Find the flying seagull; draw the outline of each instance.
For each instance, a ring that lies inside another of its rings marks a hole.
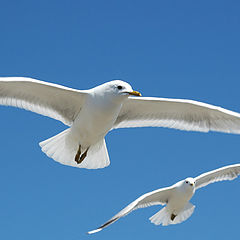
[[[107,133],[111,130],[119,128],[140,127],[165,127],[178,129],[182,130],[207,132],[211,130],[215,131],[240,134],[240,114],[218,107],[212,105],[190,100],[160,98],[152,97],[140,97],[141,94],[133,89],[128,83],[118,80],[108,82],[88,90],[77,90],[66,87],[29,78],[19,77],[9,77],[5,78],[0,78],[0,104],[22,108],[31,111],[53,118],[62,122],[70,128],[40,143],[43,152],[56,161],[66,165],[70,165],[75,167],[92,169],[101,168],[108,166],[110,162],[104,138]]]
[[[209,184],[212,183],[225,180],[232,180],[236,178],[240,173],[240,164],[226,166],[203,174],[195,178],[189,177],[184,180],[180,181],[173,185],[169,187],[159,189],[145,194],[141,196],[127,206],[108,221],[95,230],[89,231],[88,234],[92,234],[100,231],[114,222],[130,213],[132,211],[141,208],[148,207],[154,205],[167,205],[151,217],[149,218],[152,223],[156,225],[161,225],[166,226],[172,224],[177,224],[182,222],[189,218],[192,214],[195,208],[195,206],[189,202],[196,190]]]

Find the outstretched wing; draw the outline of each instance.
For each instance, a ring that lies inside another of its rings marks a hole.
[[[71,125],[76,116],[79,112],[81,108],[84,98],[85,92],[65,87],[55,84],[45,82],[29,78],[17,77],[8,77],[6,78],[0,78],[0,104],[3,105],[18,107],[50,117],[60,121],[67,125]]]
[[[195,178],[195,188],[198,189],[212,183],[225,180],[231,180],[235,179],[239,174],[240,176],[240,164],[233,164],[235,165],[231,165],[220,168],[203,174]]]
[[[165,127],[191,131],[200,131],[202,132],[215,131],[231,133],[240,133],[240,114],[235,112],[224,109],[223,108],[191,100],[144,97],[129,97],[124,103],[117,119],[112,129],[118,128],[139,127]]]
[[[88,232],[88,234],[90,234],[95,233],[100,231],[104,228],[108,226],[116,221],[122,217],[126,216],[128,214],[132,211],[139,208],[142,208],[154,205],[163,205],[167,203],[172,191],[172,187],[167,187],[169,188],[164,188],[153,191],[145,194],[140,197],[131,203],[123,209],[108,221],[102,225],[98,228],[94,230]]]

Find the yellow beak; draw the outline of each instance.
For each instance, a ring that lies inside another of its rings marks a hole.
[[[131,91],[133,92],[127,92],[131,95],[138,96],[142,96],[140,92],[136,91]]]

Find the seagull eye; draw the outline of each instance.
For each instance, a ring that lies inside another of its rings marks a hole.
[[[187,185],[189,182],[189,181],[185,181]]]
[[[120,91],[123,87],[121,86],[117,86],[117,87]]]

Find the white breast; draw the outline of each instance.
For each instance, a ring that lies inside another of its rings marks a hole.
[[[185,189],[180,187],[176,187],[173,191],[172,197],[169,200],[168,204],[168,209],[172,212],[177,215],[184,207],[186,204],[192,197],[194,193],[194,191],[190,189]]]
[[[82,145],[86,145],[86,147],[93,144],[97,142],[107,134],[107,133],[112,127],[120,111],[122,104],[114,102],[107,101],[101,97],[97,96],[91,96],[87,98],[84,106],[79,114],[75,120],[71,128],[71,133],[80,141]]]

